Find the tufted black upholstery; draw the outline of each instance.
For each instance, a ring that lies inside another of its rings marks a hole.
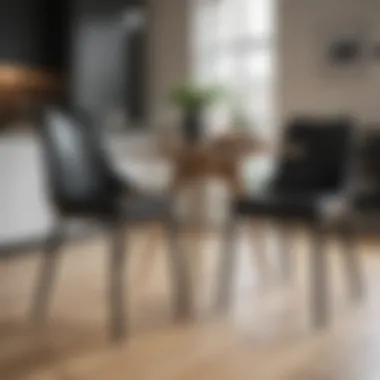
[[[237,213],[245,215],[251,214],[296,217],[317,217],[320,197],[337,193],[345,186],[352,146],[353,124],[349,119],[337,118],[326,119],[306,118],[298,118],[291,122],[285,132],[285,137],[277,171],[270,186],[261,194],[257,194],[237,200],[234,208]]]

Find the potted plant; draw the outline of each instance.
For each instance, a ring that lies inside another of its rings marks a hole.
[[[216,100],[220,92],[215,88],[202,88],[191,85],[182,85],[173,89],[170,94],[170,99],[172,103],[180,107],[182,112],[182,126],[184,137],[188,143],[197,143],[202,138],[203,130],[203,113],[205,108]]]

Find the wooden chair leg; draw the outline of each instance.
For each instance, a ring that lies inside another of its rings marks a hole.
[[[311,284],[310,282],[311,298],[311,314],[313,326],[317,328],[321,328],[325,327],[328,321],[329,312],[328,291],[328,272],[327,253],[324,248],[325,238],[322,226],[318,221],[312,227],[312,242],[310,264],[310,276]]]
[[[359,255],[356,251],[356,232],[352,222],[349,221],[343,225],[341,236],[343,245],[343,252],[345,263],[347,275],[347,279],[350,297],[353,301],[360,301],[364,296],[364,282]]]
[[[33,300],[30,316],[32,323],[39,324],[45,321],[53,286],[56,273],[56,269],[59,252],[59,249],[63,243],[64,235],[63,227],[61,225],[57,225],[47,240],[44,248],[42,261],[38,281]]]
[[[109,279],[110,283],[110,336],[113,341],[118,341],[124,338],[126,333],[125,316],[124,291],[125,259],[126,255],[125,238],[125,232],[123,224],[119,223],[113,227],[111,246]]]
[[[217,293],[216,306],[219,311],[225,311],[231,303],[233,290],[234,274],[237,261],[237,256],[234,251],[235,235],[237,222],[236,224],[235,215],[230,214],[226,222],[224,235],[223,238],[224,239],[222,253],[217,281],[218,286],[217,289]]]
[[[182,252],[179,246],[179,229],[178,222],[171,216],[167,224],[169,243],[168,253],[170,264],[170,270],[172,275],[173,285],[173,291],[175,307],[175,316],[181,318],[187,318],[191,316],[192,308],[192,296],[190,276],[189,270]]]

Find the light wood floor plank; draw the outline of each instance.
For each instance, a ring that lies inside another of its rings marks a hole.
[[[242,238],[237,246],[240,255],[234,291],[234,302],[228,315],[216,315],[212,309],[215,280],[215,267],[220,247],[220,236],[214,232],[197,237],[184,236],[188,255],[198,255],[190,259],[196,293],[196,314],[193,322],[175,322],[172,317],[170,287],[164,251],[167,247],[164,236],[149,228],[131,232],[127,238],[131,251],[129,288],[132,330],[130,339],[118,345],[112,345],[107,340],[107,291],[106,284],[107,244],[103,237],[86,242],[66,246],[55,289],[49,322],[42,332],[32,331],[26,323],[25,317],[37,271],[39,255],[30,255],[0,262],[0,380],[123,380],[249,380],[370,380],[380,378],[380,256],[378,252],[380,241],[361,240],[359,250],[364,263],[368,293],[367,301],[362,305],[353,306],[348,302],[339,244],[332,237],[328,245],[333,287],[331,301],[334,316],[330,327],[323,331],[313,331],[308,324],[308,239],[304,230],[294,231],[293,252],[296,269],[294,281],[287,284],[271,279],[262,287],[263,274],[251,259],[253,236]],[[276,244],[266,243],[269,259],[265,263],[265,275],[273,277],[276,273]],[[202,245],[202,253],[193,249]]]

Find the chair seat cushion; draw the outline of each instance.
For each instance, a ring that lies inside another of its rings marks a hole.
[[[127,220],[135,222],[142,221],[150,221],[161,220],[169,217],[173,209],[173,204],[172,197],[163,195],[158,196],[150,196],[138,197],[125,200],[122,205],[122,217]]]
[[[319,215],[321,211],[321,195],[317,194],[275,193],[269,193],[250,197],[246,197],[235,202],[235,212],[243,216],[269,216],[287,218],[316,219]]]
[[[173,203],[171,197],[163,195],[158,196],[153,195],[151,196],[129,196],[121,197],[116,201],[112,199],[108,202],[100,202],[73,204],[65,204],[65,211],[68,216],[74,214],[78,217],[88,218],[99,218],[107,220],[118,220],[122,219],[133,222],[151,221],[167,219],[173,210]]]
[[[380,210],[380,190],[376,189],[373,190],[364,192],[363,192],[357,195],[354,200],[353,205],[354,209],[365,212],[379,212]]]

